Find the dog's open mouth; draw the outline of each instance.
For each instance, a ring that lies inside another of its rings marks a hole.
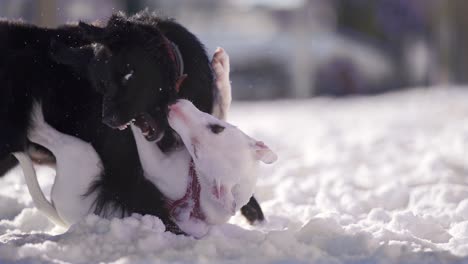
[[[136,117],[134,124],[135,125],[139,128],[140,128],[141,132],[145,138],[149,141],[153,141],[160,140],[163,134],[158,131],[158,127],[154,118],[147,113],[142,113]]]
[[[142,135],[149,141],[158,141],[162,138],[163,134],[158,129],[157,123],[153,117],[147,113],[143,113],[138,115],[133,119],[126,123],[117,127],[119,130],[123,130],[127,129],[129,125],[133,124],[138,127],[141,131]]]

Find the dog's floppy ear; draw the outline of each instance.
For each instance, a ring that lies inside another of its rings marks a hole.
[[[71,66],[74,70],[74,71],[80,75],[85,76],[89,64],[92,59],[95,55],[94,52],[94,48],[90,45],[79,47],[69,47],[62,43],[55,40],[52,40],[50,44],[50,55],[54,61],[60,64]]]
[[[252,139],[250,146],[254,152],[254,157],[258,160],[268,164],[274,163],[277,159],[278,158],[276,154],[263,142]]]
[[[86,38],[92,42],[96,42],[100,43],[104,40],[105,36],[105,29],[103,28],[88,24],[81,21],[80,21],[78,25],[81,29],[85,37]]]

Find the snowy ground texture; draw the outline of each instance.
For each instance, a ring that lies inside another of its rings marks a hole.
[[[265,166],[258,185],[257,192],[269,222],[253,227],[248,226],[240,216],[233,217],[231,223],[214,228],[209,235],[200,240],[166,233],[160,221],[152,216],[135,216],[124,219],[107,220],[90,216],[66,232],[55,227],[33,208],[20,172],[14,171],[0,181],[0,234],[0,263],[193,263],[468,263],[468,89],[436,88],[430,90],[421,89],[373,97],[363,97],[341,100],[325,99],[256,103],[235,103],[229,120],[253,136],[264,141],[277,151],[280,159],[273,167]],[[46,190],[50,190],[52,179],[43,173],[41,179]]]

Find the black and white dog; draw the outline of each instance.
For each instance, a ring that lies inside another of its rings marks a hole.
[[[213,78],[209,62],[203,47],[196,37],[174,21],[163,19],[147,13],[141,13],[128,18],[121,14],[113,15],[104,28],[81,23],[77,26],[67,26],[56,29],[46,29],[20,23],[0,22],[0,81],[2,85],[0,92],[0,159],[9,159],[12,152],[26,151],[27,143],[27,134],[31,129],[31,119],[34,102],[40,103],[46,122],[59,131],[90,143],[102,162],[102,169],[93,186],[87,190],[86,195],[94,195],[94,206],[96,214],[107,215],[118,212],[124,215],[131,213],[150,214],[160,217],[170,231],[178,232],[178,227],[174,224],[164,203],[166,197],[144,175],[133,136],[130,130],[117,131],[116,128],[123,129],[131,123],[138,127],[147,141],[156,143],[165,152],[170,152],[177,146],[179,141],[167,122],[167,106],[177,98],[188,98],[203,112],[211,112],[213,108]],[[251,200],[245,211],[249,220],[263,220],[261,210],[255,200]]]

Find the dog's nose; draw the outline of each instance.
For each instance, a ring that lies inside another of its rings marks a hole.
[[[177,105],[178,101],[179,100],[175,101],[176,102],[170,105],[169,105],[168,109],[169,107],[169,111],[173,112],[171,111],[177,111],[178,106]]]

